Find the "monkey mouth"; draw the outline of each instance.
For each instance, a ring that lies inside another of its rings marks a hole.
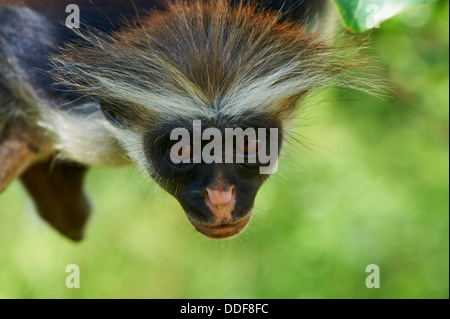
[[[251,214],[249,214],[244,217],[232,223],[225,223],[217,225],[213,224],[209,224],[197,221],[190,218],[189,219],[191,223],[197,231],[206,236],[213,239],[223,239],[231,237],[238,234],[243,230],[250,220]]]

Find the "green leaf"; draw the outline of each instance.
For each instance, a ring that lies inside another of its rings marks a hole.
[[[381,22],[390,18],[396,15],[407,8],[414,5],[428,3],[429,3],[435,0],[334,0],[335,3],[342,18],[344,24],[348,30],[355,33],[378,27]]]

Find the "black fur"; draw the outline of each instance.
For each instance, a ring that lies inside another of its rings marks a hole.
[[[256,1],[252,0],[231,0],[231,4],[246,3],[257,3],[263,8],[267,10],[273,10],[281,12],[284,16],[284,19],[288,19],[292,20],[297,21],[303,24],[307,24],[311,18],[312,19],[318,15],[320,10],[326,5],[329,0],[260,0]]]
[[[43,98],[49,100],[54,105],[59,105],[66,109],[72,108],[81,103],[80,95],[60,85],[55,85],[50,75],[51,66],[48,57],[57,52],[58,47],[67,42],[81,40],[73,31],[65,26],[65,20],[68,15],[65,11],[65,7],[69,4],[77,4],[80,8],[81,25],[94,29],[110,32],[118,29],[123,23],[132,21],[136,17],[136,13],[145,11],[160,7],[158,0],[135,1],[80,0],[76,1],[70,0],[54,1],[55,8],[51,8],[40,6],[39,1],[31,2],[28,7],[20,5],[0,5],[0,83],[7,87],[14,87],[25,81],[29,83],[40,92]],[[13,58],[15,63],[14,70],[5,62]],[[138,10],[133,3],[140,6]],[[11,94],[14,95],[14,89],[11,89]]]

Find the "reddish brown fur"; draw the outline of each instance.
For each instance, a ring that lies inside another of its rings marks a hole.
[[[284,59],[292,59],[299,51],[309,46],[309,50],[304,53],[308,55],[328,48],[322,43],[316,41],[317,35],[307,33],[305,27],[289,21],[280,22],[280,15],[274,12],[258,12],[256,5],[239,6],[235,8],[231,7],[226,0],[219,0],[215,3],[209,2],[196,2],[176,1],[167,7],[167,11],[156,12],[142,20],[142,26],[137,28],[133,26],[116,35],[117,45],[124,47],[142,46],[144,39],[152,38],[152,43],[146,44],[155,46],[159,52],[163,52],[167,59],[175,65],[208,96],[208,103],[212,106],[219,92],[226,92],[235,83],[237,75],[241,72],[240,68],[250,63],[250,60],[258,59],[261,52],[268,48],[280,45],[287,51]],[[243,42],[253,38],[260,37],[261,41],[251,45],[253,50],[242,54],[237,47],[229,47],[227,42],[231,36],[241,37]],[[271,61],[272,65],[267,65],[251,76],[263,76],[269,72],[278,68],[277,61]],[[230,35],[229,31],[236,31],[235,25],[240,25],[239,30],[248,33],[234,34]],[[188,59],[184,60],[175,54],[183,53],[177,46],[181,46]],[[183,30],[180,26],[180,17],[184,17],[187,28]],[[197,28],[200,24],[204,24],[204,29]],[[236,59],[243,59],[237,64]],[[191,37],[191,41],[185,41]]]
[[[227,0],[207,1],[184,1],[178,0],[168,5],[165,11],[157,11],[124,28],[112,37],[97,32],[95,36],[85,35],[88,45],[68,46],[56,60],[54,74],[58,80],[86,94],[101,98],[112,109],[141,129],[154,125],[168,116],[199,116],[220,111],[236,114],[259,111],[267,113],[282,120],[289,118],[296,107],[296,100],[314,88],[338,84],[366,90],[370,82],[362,82],[347,71],[354,66],[359,66],[359,60],[355,63],[348,52],[355,52],[333,47],[319,39],[319,35],[308,33],[307,28],[293,22],[280,20],[280,14],[272,11],[258,12],[256,5],[231,7]],[[253,93],[255,98],[275,87],[281,88],[270,93],[270,105],[260,101],[249,100],[245,95],[250,85],[256,85]],[[169,103],[173,96],[176,106]]]

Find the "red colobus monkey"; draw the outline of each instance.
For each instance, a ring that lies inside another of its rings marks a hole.
[[[134,163],[179,201],[193,226],[201,233],[211,238],[226,238],[239,233],[249,221],[256,193],[269,175],[260,173],[261,163],[248,161],[231,163],[196,161],[192,144],[188,143],[175,152],[185,160],[176,164],[170,159],[175,141],[170,138],[174,128],[183,128],[190,133],[195,130],[194,121],[201,121],[201,133],[212,127],[223,133],[228,128],[276,128],[278,133],[276,138],[233,140],[233,151],[247,158],[265,144],[275,143],[278,151],[286,134],[287,123],[294,116],[299,100],[312,90],[331,85],[340,85],[365,90],[367,86],[352,75],[360,63],[333,45],[327,32],[335,21],[327,16],[333,9],[328,0],[262,0],[258,1],[232,0],[136,0],[132,1],[110,0],[38,0],[10,1],[0,0],[0,191],[12,180],[19,176],[35,202],[40,215],[65,235],[75,240],[81,240],[90,207],[82,192],[82,180],[87,166],[120,166]],[[63,24],[67,17],[66,9],[69,4],[77,4],[80,15],[80,29],[70,28]]]

